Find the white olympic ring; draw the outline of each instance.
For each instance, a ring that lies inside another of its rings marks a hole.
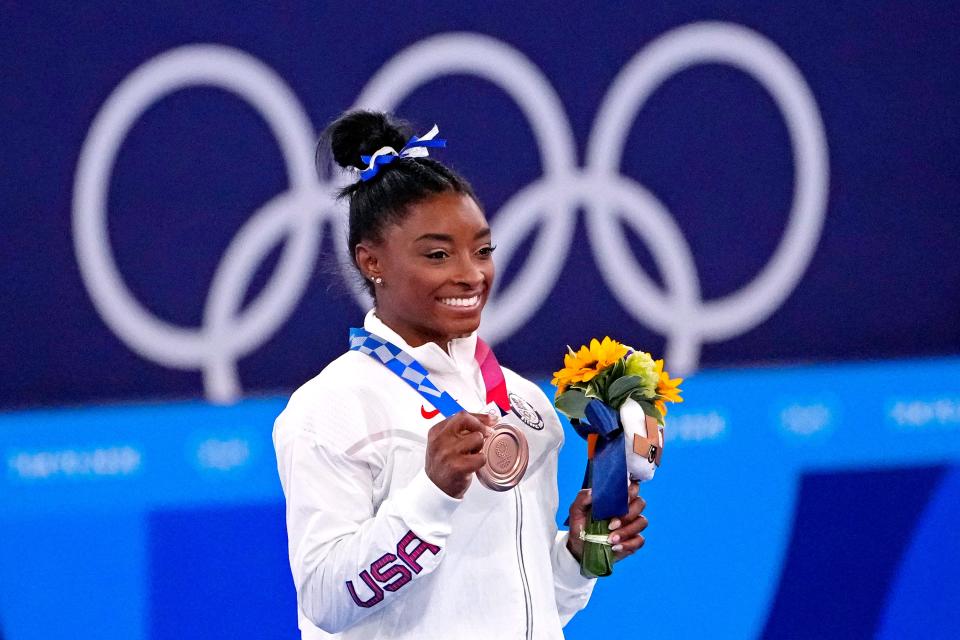
[[[809,264],[823,225],[828,187],[828,160],[824,129],[814,98],[798,69],[780,49],[758,33],[732,23],[700,22],[673,29],[646,46],[620,72],[603,100],[588,142],[585,167],[578,168],[573,133],[558,95],[539,69],[517,50],[489,36],[455,32],[429,37],[398,53],[379,70],[362,90],[355,106],[393,111],[416,87],[443,75],[466,74],[485,79],[507,92],[525,114],[539,146],[544,175],[518,191],[492,218],[495,238],[524,238],[539,225],[542,233],[508,288],[495,291],[485,312],[482,331],[491,342],[503,341],[524,325],[539,309],[555,284],[572,245],[578,209],[584,209],[591,249],[602,276],[616,298],[634,318],[667,338],[667,360],[672,371],[689,372],[696,368],[702,343],[728,339],[752,329],[774,312],[791,293]],[[140,355],[167,366],[202,370],[208,399],[229,402],[242,395],[236,361],[265,343],[292,313],[312,274],[324,220],[343,228],[342,206],[333,200],[334,181],[317,178],[313,164],[315,134],[295,95],[279,76],[251,55],[219,45],[194,45],[176,48],[141,65],[114,90],[94,120],[80,155],[74,188],[73,227],[80,271],[97,309],[115,333]],[[200,328],[190,329],[167,323],[148,312],[127,289],[116,266],[107,236],[106,193],[117,152],[131,126],[152,103],[172,92],[195,85],[217,85],[248,101],[264,118],[277,138],[287,166],[289,189],[260,208],[233,239],[214,276]],[[794,195],[786,230],[768,264],[750,283],[720,299],[703,301],[691,249],[671,215],[654,195],[618,170],[629,126],[647,99],[664,81],[688,66],[722,62],[748,73],[768,91],[784,117],[793,149]],[[639,265],[620,230],[622,221],[645,241],[665,282],[662,290]],[[280,242],[286,243],[278,265],[257,298],[241,312],[241,305],[256,269]],[[336,233],[339,257],[347,267],[346,233]],[[508,263],[515,248],[502,243],[498,258]],[[366,292],[355,286],[358,303],[370,305]]]

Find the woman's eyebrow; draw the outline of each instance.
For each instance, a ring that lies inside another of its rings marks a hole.
[[[418,242],[422,240],[430,240],[444,242],[454,242],[454,237],[448,234],[432,233],[427,233],[416,238],[414,242]],[[475,234],[474,239],[480,239],[491,235],[491,229],[487,227]]]
[[[418,242],[422,240],[431,240],[445,242],[453,242],[453,236],[446,234],[430,233],[426,233],[416,238],[415,242]]]

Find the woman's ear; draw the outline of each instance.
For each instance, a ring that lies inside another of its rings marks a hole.
[[[375,248],[371,245],[364,243],[360,243],[356,246],[354,255],[356,263],[363,277],[369,281],[382,276],[382,266]]]

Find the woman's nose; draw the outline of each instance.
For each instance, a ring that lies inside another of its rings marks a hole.
[[[455,279],[458,283],[462,283],[474,287],[478,286],[484,282],[485,275],[479,264],[471,258],[465,258],[458,261],[458,269],[455,275]]]

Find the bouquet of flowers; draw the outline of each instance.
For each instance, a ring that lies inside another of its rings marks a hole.
[[[663,360],[654,360],[651,355],[605,337],[602,341],[594,339],[576,351],[568,347],[563,368],[553,374],[553,384],[558,387],[554,403],[559,411],[568,417],[579,435],[588,441],[588,460],[583,487],[592,489],[592,503],[589,524],[581,536],[585,541],[580,573],[588,577],[606,576],[612,574],[613,554],[608,538],[610,519],[626,513],[628,506],[628,483],[630,479],[642,481],[651,479],[662,457],[664,417],[667,413],[666,402],[682,402],[679,378],[671,379],[663,367]]]

